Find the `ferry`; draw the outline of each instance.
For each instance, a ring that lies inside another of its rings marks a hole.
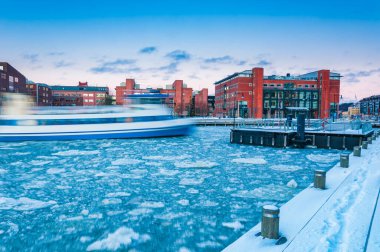
[[[188,135],[192,132],[193,126],[193,122],[188,119],[176,119],[171,115],[170,110],[162,105],[156,104],[131,104],[127,106],[78,107],[55,107],[32,109],[26,109],[25,102],[20,99],[11,99],[13,104],[3,105],[0,117],[0,142],[27,141],[44,141],[90,139],[133,138],[163,137]]]

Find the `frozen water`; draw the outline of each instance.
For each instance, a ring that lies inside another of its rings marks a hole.
[[[287,184],[288,187],[293,188],[297,188],[298,184],[297,183],[293,178],[292,180],[290,180]]]
[[[233,144],[229,143],[229,127],[200,127],[193,136],[173,138],[141,139],[129,139],[53,142],[0,143],[0,231],[0,251],[32,250],[37,251],[73,251],[118,249],[136,251],[155,251],[166,248],[172,251],[220,251],[260,221],[262,205],[271,204],[280,206],[312,183],[314,169],[323,166],[329,168],[339,161],[339,151],[315,149],[277,149]],[[293,179],[299,185],[295,188],[288,188],[287,183]]]

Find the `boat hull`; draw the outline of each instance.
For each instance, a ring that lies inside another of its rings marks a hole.
[[[67,127],[65,130],[55,131],[53,127],[46,126],[44,127],[40,126],[37,131],[33,131],[33,128],[38,128],[36,126],[17,128],[17,132],[7,131],[8,132],[0,131],[0,142],[31,141],[45,141],[68,140],[104,139],[133,138],[170,137],[188,135],[193,131],[193,125],[187,121],[183,120],[173,120],[168,122],[149,125],[145,125],[147,127],[141,127],[142,125],[125,124],[126,128],[121,125],[117,125],[117,127],[113,127],[113,125],[107,125],[103,127],[100,124],[95,127],[91,127],[91,125],[83,125],[74,131]],[[138,127],[132,127],[134,126],[140,126]]]

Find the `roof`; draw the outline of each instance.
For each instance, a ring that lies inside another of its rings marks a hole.
[[[107,92],[109,91],[108,87],[102,87],[84,86],[51,86],[52,91],[88,91],[103,92]]]
[[[251,77],[252,75],[252,71],[250,70],[244,70],[246,71],[238,72],[237,72],[224,78],[224,79],[218,81],[214,83],[216,85],[232,79],[236,77]]]

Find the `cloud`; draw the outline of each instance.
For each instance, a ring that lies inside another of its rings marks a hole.
[[[73,65],[75,64],[70,62],[66,62],[63,60],[60,61],[56,62],[55,61],[54,66],[57,68],[61,68],[68,67]]]
[[[151,69],[154,71],[157,70],[162,71],[168,74],[173,74],[178,72],[179,71],[178,68],[179,63],[177,62],[173,62],[167,65],[162,66],[155,69]]]
[[[268,66],[272,64],[270,61],[263,59],[265,60],[261,60],[257,63],[256,64],[256,65],[261,66]]]
[[[151,46],[149,47],[145,47],[141,49],[140,49],[139,53],[142,54],[153,54],[151,53],[157,52],[157,47]]]
[[[242,60],[238,60],[228,55],[220,57],[207,58],[203,60],[204,63],[209,64],[233,64],[241,66],[242,65],[246,64],[246,61]]]
[[[174,61],[180,62],[181,61],[186,61],[190,60],[191,56],[190,54],[183,50],[176,50],[167,54],[166,56]]]
[[[142,71],[141,68],[135,66],[136,60],[132,59],[117,59],[113,61],[102,62],[99,66],[98,66],[91,68],[90,71],[94,73],[137,73]]]
[[[378,69],[364,70],[358,71],[354,71],[344,74],[343,73],[344,80],[345,82],[354,83],[359,82],[359,78],[368,77],[374,74],[379,73],[380,73],[380,68],[376,68]]]
[[[64,52],[50,52],[46,55],[51,56],[61,56],[65,54]]]
[[[37,54],[25,54],[24,53],[23,58],[27,60],[31,63],[35,63],[39,61],[39,55]]]

